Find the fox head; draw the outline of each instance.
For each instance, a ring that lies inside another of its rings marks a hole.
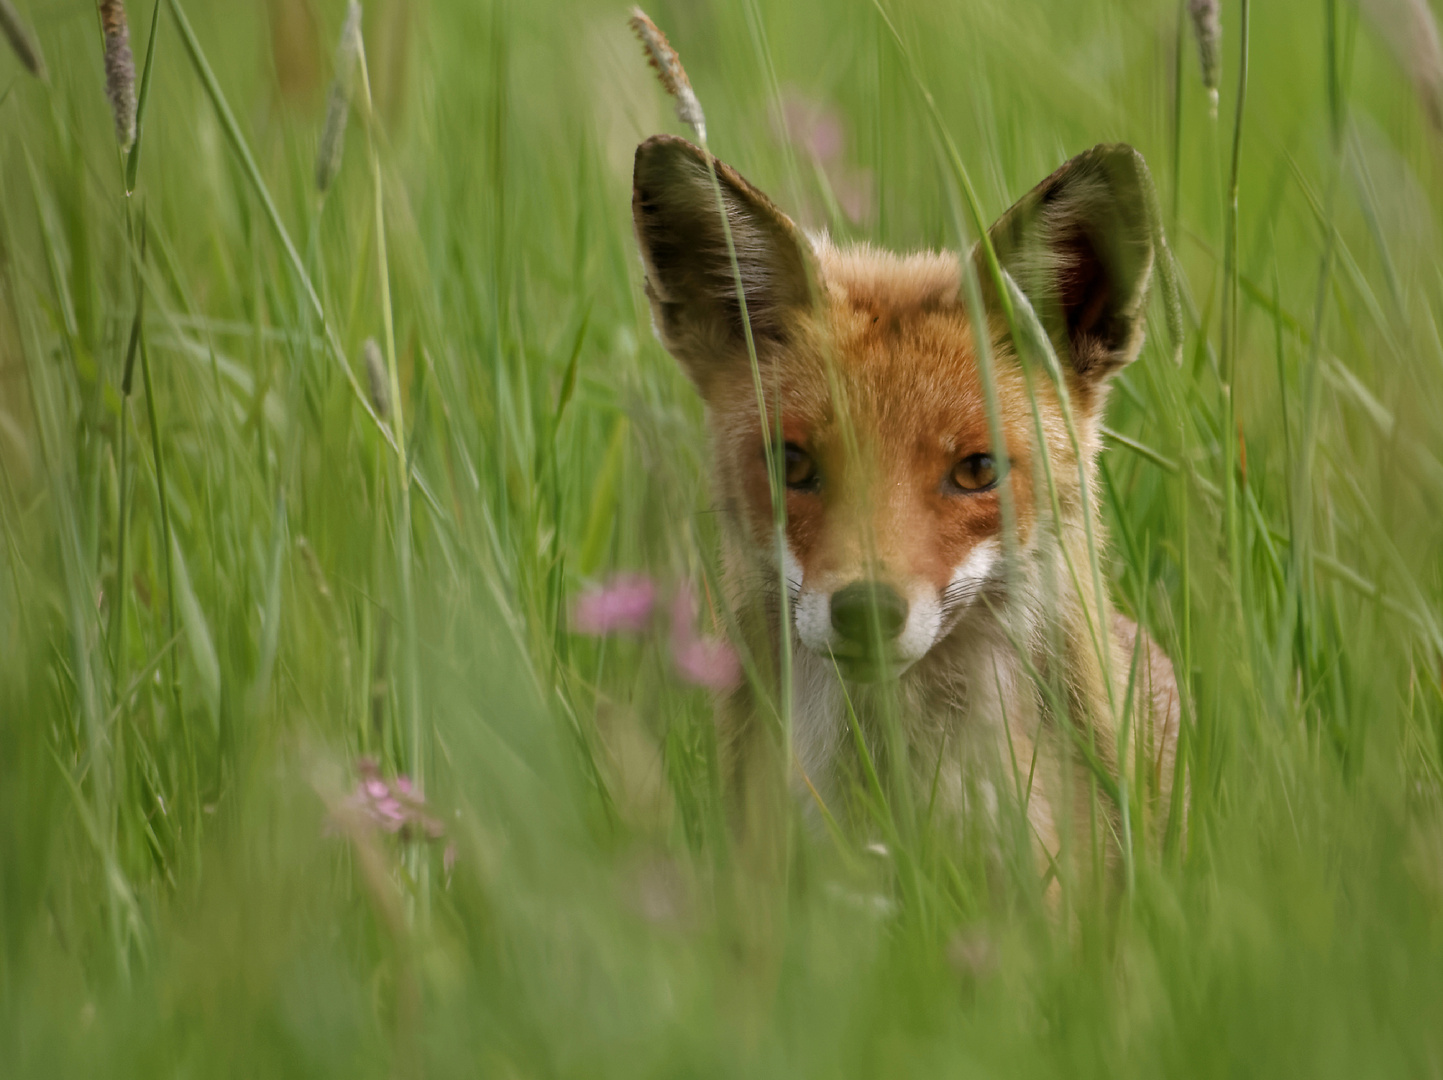
[[[1099,146],[1072,159],[1023,198],[988,231],[1000,265],[1030,302],[1057,353],[1083,461],[1077,461],[1056,386],[1018,360],[980,253],[970,256],[979,270],[1004,446],[994,445],[960,261],[954,254],[895,255],[864,246],[843,250],[810,238],[734,170],[682,139],[658,135],[641,144],[635,157],[633,213],[656,333],[704,398],[714,447],[717,494],[760,586],[784,573],[792,596],[796,635],[806,647],[837,662],[844,675],[864,681],[915,664],[946,638],[983,595],[1004,599],[1001,481],[1012,484],[1017,549],[1025,560],[1060,513],[1062,530],[1081,532],[1082,488],[1091,482],[1107,382],[1141,348],[1145,299],[1154,256],[1146,166],[1130,146]],[[772,474],[785,491],[786,545],[777,544]],[[718,187],[727,215],[731,245],[718,210]]]

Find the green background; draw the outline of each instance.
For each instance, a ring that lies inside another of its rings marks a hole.
[[[0,49],[0,1065],[6,1075],[1435,1076],[1443,1066],[1442,374],[1440,62],[1426,0],[1261,4],[1251,12],[1249,72],[1236,144],[1242,8],[1223,5],[1221,103],[1212,118],[1192,35],[1178,3],[1050,0],[887,1],[906,55],[870,3],[672,0],[649,10],[678,46],[708,116],[711,146],[811,228],[898,248],[956,246],[955,181],[919,92],[930,90],[989,219],[1077,150],[1124,139],[1149,159],[1186,297],[1180,357],[1154,302],[1148,346],[1114,393],[1104,477],[1114,594],[1168,648],[1191,695],[1184,740],[1194,804],[1186,846],[1138,845],[1134,888],[1069,897],[1064,916],[1046,913],[1025,839],[901,829],[880,855],[866,846],[901,809],[862,799],[877,828],[834,839],[789,821],[790,875],[782,891],[737,900],[706,696],[671,671],[665,631],[596,641],[566,631],[570,598],[616,569],[705,583],[716,546],[700,403],[651,336],[629,224],[630,152],[648,133],[681,130],[614,3],[373,0],[363,32],[376,122],[352,115],[339,177],[324,199],[312,179],[343,5],[332,0],[182,1],[201,52],[191,52],[164,0],[132,194],[116,147],[95,10],[86,0],[18,0],[49,62],[48,88]],[[327,826],[362,754],[421,780],[448,837],[433,845]],[[367,411],[363,341],[386,341],[385,259],[411,485]],[[145,58],[153,4],[129,4],[137,67]],[[200,75],[202,54],[235,121],[229,129]]]

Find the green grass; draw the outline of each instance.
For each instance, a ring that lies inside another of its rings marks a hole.
[[[1443,1065],[1443,336],[1443,142],[1384,40],[1351,4],[1253,5],[1245,102],[1238,111],[1239,5],[1224,5],[1222,104],[1213,120],[1176,4],[886,2],[906,56],[869,0],[654,5],[707,109],[711,146],[811,226],[904,249],[954,242],[958,161],[989,219],[1073,152],[1102,141],[1132,141],[1152,164],[1185,298],[1179,358],[1155,301],[1148,344],[1113,396],[1103,490],[1113,594],[1154,628],[1192,692],[1185,740],[1193,804],[1186,845],[1140,845],[1132,891],[1078,900],[1064,921],[1042,914],[1025,838],[936,835],[879,779],[856,800],[877,829],[814,836],[793,813],[788,886],[739,909],[706,695],[672,675],[664,637],[596,640],[567,633],[569,598],[614,569],[645,569],[663,582],[712,580],[716,538],[700,404],[651,335],[629,225],[630,150],[650,132],[678,129],[615,4],[378,0],[367,5],[365,43],[376,125],[353,115],[340,174],[324,200],[314,192],[315,157],[341,2],[182,3],[197,49],[189,48],[170,0],[129,5],[138,66],[156,43],[138,153],[117,153],[92,5],[29,2],[53,83],[44,87],[0,52],[0,1071],[6,1075],[999,1076],[1435,1075]],[[419,778],[455,849],[334,834],[323,797],[349,788],[360,755]],[[776,134],[781,92],[836,111],[847,145],[829,171]],[[376,338],[403,406],[392,429],[371,413],[361,345]],[[895,840],[886,860],[865,849],[886,824]],[[937,136],[918,79],[956,148]]]

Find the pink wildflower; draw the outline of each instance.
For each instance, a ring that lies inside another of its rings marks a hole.
[[[843,172],[833,180],[833,193],[839,207],[847,218],[854,224],[860,225],[868,220],[872,211],[874,186],[872,170],[863,168]]]
[[[573,628],[579,633],[602,636],[618,632],[641,632],[648,626],[655,603],[656,587],[652,580],[642,575],[624,574],[613,578],[606,584],[582,593],[576,600],[572,615]]]
[[[782,112],[784,120],[793,142],[819,162],[828,164],[841,157],[845,147],[845,132],[842,120],[836,110],[820,104],[792,90],[783,97]]]
[[[873,177],[870,170],[852,167],[846,160],[847,130],[844,118],[838,109],[796,90],[788,90],[784,94],[775,133],[778,139],[788,142],[812,161],[824,186],[830,189],[837,211],[855,226],[865,223],[873,208]]]
[[[727,642],[713,639],[696,639],[674,647],[674,661],[680,674],[686,680],[697,685],[720,691],[732,689],[739,683],[742,674],[740,662],[735,652]]]
[[[417,832],[429,839],[439,839],[444,833],[444,824],[429,813],[424,797],[417,793],[408,777],[400,776],[392,783],[385,782],[375,759],[362,758],[357,761],[358,782],[353,793],[333,809],[332,817],[343,827],[362,828],[375,828],[388,833],[401,834],[404,839]]]
[[[696,600],[690,590],[684,587],[679,589],[672,605],[671,645],[673,660],[679,675],[688,682],[717,691],[730,690],[740,683],[742,672],[739,657],[728,642],[699,635],[694,628],[697,612]]]

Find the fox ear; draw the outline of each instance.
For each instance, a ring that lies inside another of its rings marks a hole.
[[[635,155],[633,198],[634,226],[646,274],[646,287],[658,336],[705,396],[719,370],[747,358],[745,336],[730,257],[705,152],[683,139],[659,134],[640,144]],[[795,224],[729,166],[712,158],[726,209],[754,340],[759,354],[785,344],[812,303],[815,261],[810,245]]]
[[[1071,159],[1019,201],[992,226],[988,233],[1000,262],[1031,301],[1062,359],[1084,386],[1098,384],[1135,358],[1142,344],[1146,296],[1154,258],[1155,214],[1150,176],[1142,156],[1128,145],[1100,145]],[[993,296],[992,284],[979,246],[974,255],[985,294]]]

